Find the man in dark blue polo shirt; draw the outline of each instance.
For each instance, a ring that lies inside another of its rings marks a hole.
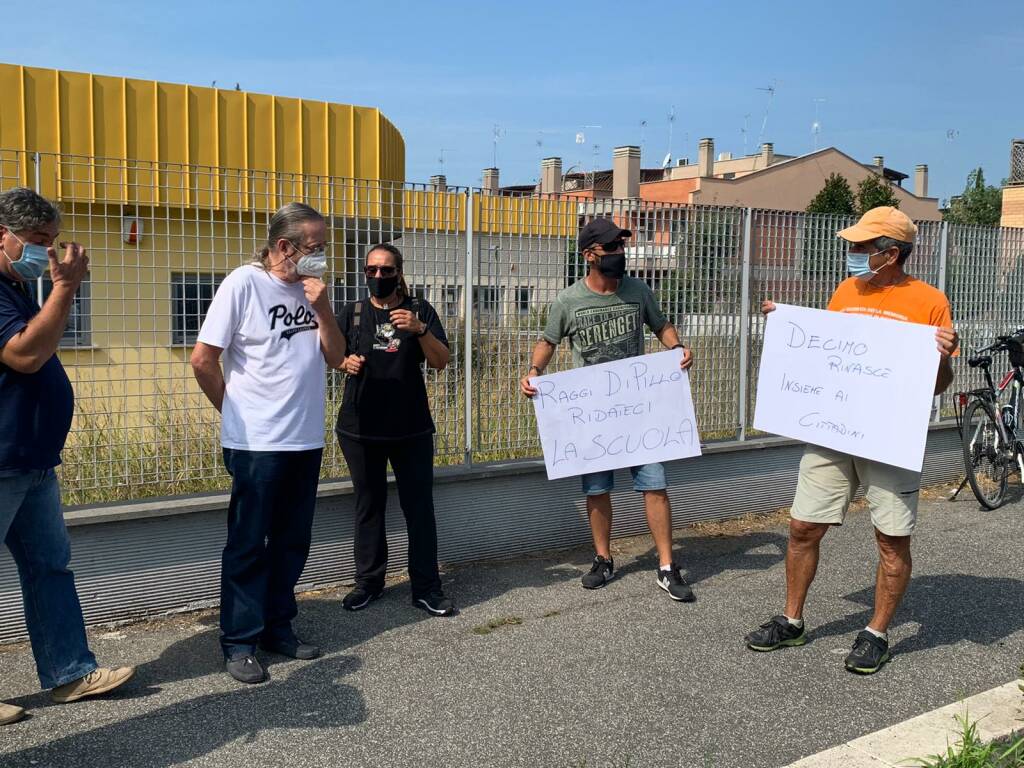
[[[67,244],[61,262],[52,246],[59,232],[60,219],[58,209],[30,189],[16,188],[0,194],[0,533],[17,564],[23,595],[25,618],[42,687],[52,689],[52,700],[62,703],[114,690],[133,676],[133,668],[100,669],[88,647],[80,604],[69,565],[70,545],[62,514],[59,487],[55,472],[71,423],[74,405],[71,384],[55,352],[63,334],[76,292],[88,269],[85,249],[74,243]],[[27,288],[49,268],[53,289],[41,309]],[[19,720],[25,713],[20,707],[0,703],[0,725]]]

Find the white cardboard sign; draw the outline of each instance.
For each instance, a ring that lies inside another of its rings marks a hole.
[[[758,381],[754,428],[915,471],[921,470],[940,355],[935,342],[935,327],[902,321],[778,304],[775,311],[768,314]]]
[[[539,390],[533,401],[548,477],[554,479],[586,473],[672,460],[700,455],[700,443],[687,372],[679,368],[683,350],[664,351],[532,378],[530,383]]]

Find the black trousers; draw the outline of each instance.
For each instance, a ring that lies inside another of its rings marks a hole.
[[[395,477],[401,508],[406,520],[408,535],[408,570],[414,599],[440,590],[441,584],[438,570],[436,522],[432,494],[433,472],[433,436],[429,434],[395,441],[363,441],[338,434],[339,443],[349,468],[355,494],[354,554],[357,584],[372,590],[383,588],[388,556],[385,517],[387,494],[387,466],[390,461]]]
[[[322,449],[299,451],[249,451],[224,448],[224,463],[233,480],[228,516],[228,535],[222,556],[221,593],[221,645],[227,658],[252,653],[261,638],[273,641],[294,638],[291,623],[297,613],[294,590],[304,568],[309,553]]]

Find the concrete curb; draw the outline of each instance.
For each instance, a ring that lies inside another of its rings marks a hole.
[[[948,746],[957,743],[962,728],[956,718],[965,714],[977,725],[979,738],[986,742],[1005,737],[1017,730],[1024,729],[1024,699],[1018,681],[1014,681],[921,715],[790,764],[787,768],[900,768],[919,765],[918,760],[945,752]]]

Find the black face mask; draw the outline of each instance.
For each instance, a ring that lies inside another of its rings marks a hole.
[[[597,263],[598,268],[603,276],[613,279],[620,279],[624,276],[626,264],[626,258],[625,253],[619,253],[617,254],[603,255]]]
[[[367,285],[372,296],[379,299],[383,299],[394,293],[399,284],[399,276],[393,276],[391,277],[372,277],[366,278]]]

